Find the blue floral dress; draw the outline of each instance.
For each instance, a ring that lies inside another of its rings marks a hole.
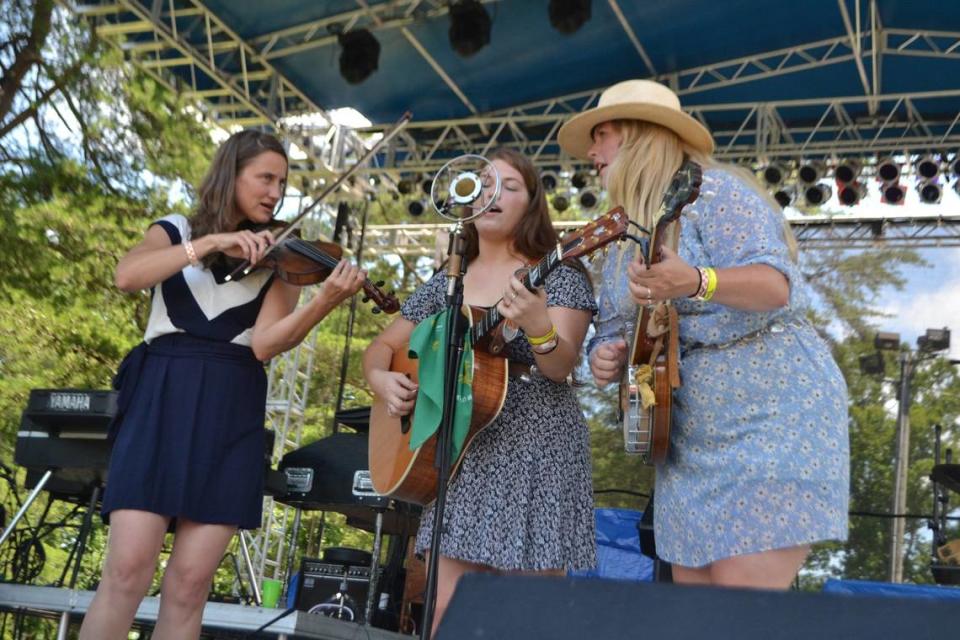
[[[791,283],[788,306],[771,312],[744,311],[714,303],[682,299],[673,301],[680,317],[681,388],[675,391],[670,453],[656,475],[655,528],[658,554],[667,561],[689,567],[700,567],[720,559],[847,536],[849,465],[847,394],[845,382],[826,345],[805,317],[810,302],[805,282],[785,243],[782,215],[735,175],[721,169],[706,170],[700,198],[682,212],[679,254],[688,264],[724,268],[765,263],[783,273]],[[625,266],[633,256],[633,246],[626,245],[623,261],[612,251],[603,266],[596,334],[587,348],[630,334],[638,312],[627,290]]]

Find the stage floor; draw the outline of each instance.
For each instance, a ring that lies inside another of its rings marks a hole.
[[[255,637],[295,638],[313,640],[351,640],[357,638],[376,640],[410,640],[410,636],[298,611],[278,620]],[[81,616],[90,605],[95,592],[82,590],[5,583],[0,585],[0,609],[40,615],[67,612]],[[241,632],[252,632],[282,613],[283,609],[270,609],[234,604],[209,602],[204,609],[203,626],[205,630],[219,630]],[[146,597],[135,614],[138,622],[152,623],[156,620],[160,601],[159,597]]]

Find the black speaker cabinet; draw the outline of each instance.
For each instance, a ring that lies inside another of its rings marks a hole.
[[[813,639],[874,640],[941,640],[958,635],[958,602],[800,592],[776,592],[602,580],[468,574],[461,579],[436,635],[439,640],[458,640],[466,638],[495,638],[499,640],[547,640],[651,638],[730,640],[809,640]]]
[[[300,582],[295,605],[298,610],[356,622],[364,622],[364,613],[370,578],[370,566],[353,565],[324,560],[304,558],[301,564]],[[345,585],[345,599],[341,588]]]

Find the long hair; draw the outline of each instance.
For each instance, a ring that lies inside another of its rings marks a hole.
[[[277,138],[270,134],[252,130],[245,130],[231,135],[218,149],[207,172],[198,189],[198,201],[196,209],[190,220],[191,231],[193,239],[209,234],[235,230],[244,217],[238,209],[235,196],[236,177],[254,158],[265,152],[277,153],[287,160],[287,153]],[[203,260],[206,266],[216,259],[216,255],[212,254]]]
[[[685,154],[705,169],[719,168],[736,176],[773,208],[779,211],[780,206],[762,187],[756,177],[750,171],[732,164],[720,163],[712,156],[691,147],[669,129],[649,122],[634,120],[616,120],[614,125],[622,137],[620,149],[609,169],[607,189],[612,204],[624,206],[632,220],[652,230],[664,194],[668,188],[673,177],[681,165]],[[796,261],[797,251],[796,240],[784,217],[784,234],[792,258]],[[676,235],[667,240],[676,249]]]
[[[538,259],[556,247],[558,235],[552,225],[544,189],[538,170],[525,155],[507,148],[498,148],[489,157],[490,161],[498,159],[507,163],[521,174],[529,199],[527,208],[514,230],[512,248],[522,257]],[[477,232],[474,225],[466,225],[465,231],[466,251],[466,258],[468,262],[476,258],[479,252],[479,242]]]

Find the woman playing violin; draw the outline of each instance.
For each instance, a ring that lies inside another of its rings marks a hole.
[[[467,228],[467,270],[463,280],[465,303],[482,307],[494,306],[526,335],[507,343],[503,353],[509,359],[511,375],[504,406],[493,423],[477,435],[464,455],[459,471],[449,486],[439,565],[435,625],[439,622],[460,577],[466,572],[497,571],[556,573],[595,565],[594,523],[588,431],[574,394],[565,381],[574,367],[595,307],[590,281],[583,271],[565,264],[549,274],[544,288],[530,292],[514,273],[557,247],[557,236],[550,221],[543,188],[536,169],[526,157],[507,149],[490,156],[503,182],[501,196],[491,208]],[[440,271],[405,301],[400,314],[368,348],[364,356],[364,372],[373,392],[386,402],[390,415],[407,415],[414,409],[417,387],[403,375],[389,370],[394,352],[404,348],[417,324],[445,306],[446,271]],[[426,553],[431,543],[434,510],[426,508],[415,545],[418,553]]]
[[[262,225],[271,221],[285,188],[288,166],[285,150],[274,136],[252,130],[236,133],[221,145],[199,190],[199,203],[191,219],[171,214],[151,224],[143,241],[120,260],[115,275],[117,287],[127,292],[151,289],[151,309],[143,343],[126,358],[119,374],[119,414],[111,434],[114,441],[102,513],[111,526],[101,582],[82,626],[81,639],[126,638],[137,607],[150,586],[167,529],[175,521],[175,542],[164,572],[161,603],[153,638],[179,639],[199,636],[203,609],[214,573],[230,540],[239,528],[254,529],[261,525],[266,378],[262,362],[297,345],[327,314],[361,287],[366,276],[356,267],[341,260],[311,301],[297,308],[299,289],[261,269],[238,281],[224,281],[230,270],[222,255],[257,263],[275,240],[270,231],[239,230],[242,224]]]

